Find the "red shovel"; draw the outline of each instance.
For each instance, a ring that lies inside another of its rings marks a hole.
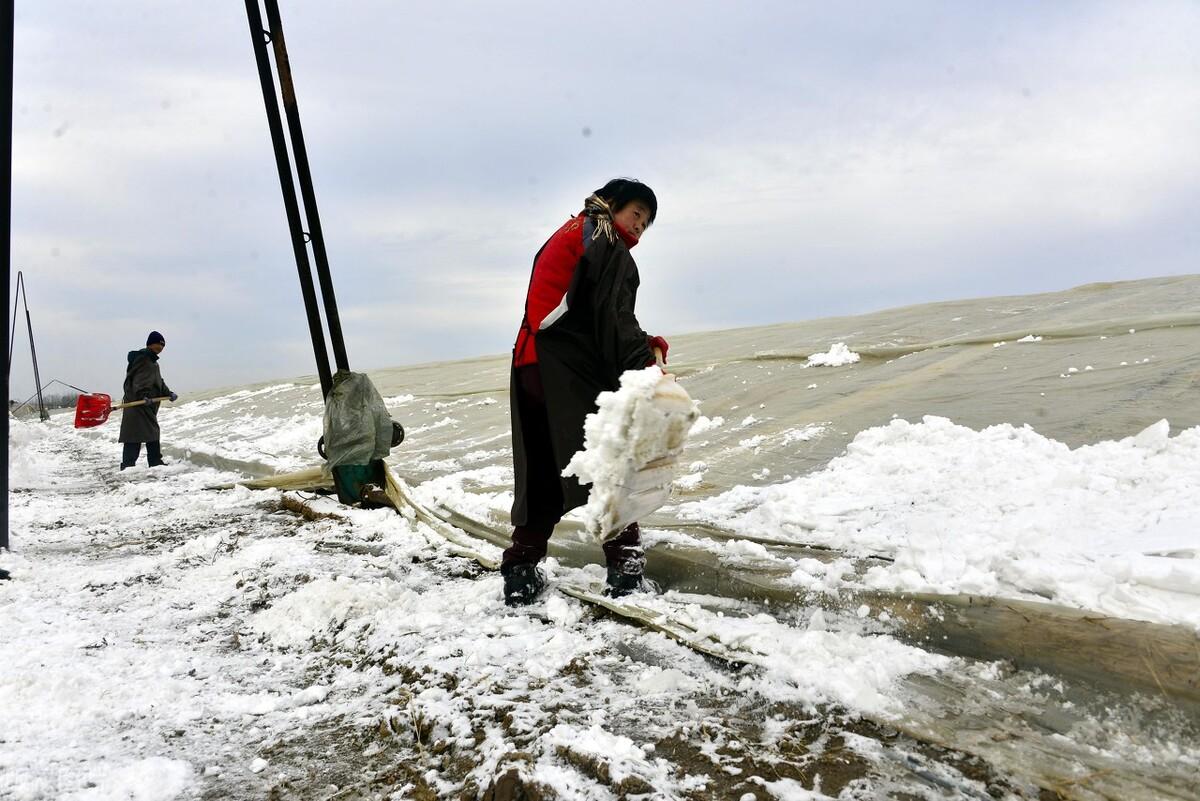
[[[84,428],[98,426],[106,422],[113,410],[139,406],[147,403],[146,399],[113,405],[111,397],[107,394],[99,393],[91,394],[82,394],[78,397],[74,424],[74,428]],[[154,402],[166,401],[171,400],[169,396],[150,398]]]

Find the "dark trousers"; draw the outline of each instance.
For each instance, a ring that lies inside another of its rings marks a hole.
[[[528,518],[524,525],[515,526],[512,533],[512,544],[503,553],[502,566],[514,564],[535,564],[546,556],[548,542],[556,525],[562,519],[564,503],[561,480],[551,441],[543,386],[537,364],[517,368],[517,400],[528,473]],[[617,566],[631,559],[643,559],[639,527],[636,521],[602,546],[608,566]]]
[[[121,469],[135,465],[139,457],[142,443],[132,442],[123,443],[123,449],[121,465]],[[147,458],[149,466],[158,466],[163,464],[160,441],[146,442]]]

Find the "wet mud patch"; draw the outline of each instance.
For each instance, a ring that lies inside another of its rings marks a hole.
[[[681,775],[706,777],[705,785],[680,796],[687,799],[741,798],[750,793],[765,799],[794,787],[835,797],[874,798],[885,788],[890,798],[956,797],[1041,798],[1036,788],[1014,783],[971,755],[930,745],[836,709],[808,710],[789,705],[749,702],[731,709],[724,698],[711,698],[703,720],[678,725],[675,732],[654,742],[653,753],[673,764]]]
[[[927,744],[839,709],[811,709],[738,694],[734,688],[741,671],[708,659],[675,652],[673,643],[643,641],[649,635],[613,628],[614,643],[602,650],[570,660],[554,675],[519,687],[498,683],[479,693],[478,678],[410,663],[402,649],[356,661],[355,672],[379,670],[380,682],[393,685],[371,708],[386,710],[373,720],[325,721],[304,733],[279,741],[263,752],[287,776],[273,783],[271,797],[300,799],[437,798],[531,801],[578,797],[713,799],[772,798],[799,789],[845,798],[968,798],[1049,799],[1056,796],[997,774],[985,761],[964,753]],[[671,664],[721,675],[718,686],[666,698],[638,697],[630,677]],[[432,715],[420,699],[435,696],[457,721]],[[564,731],[586,731],[594,727],[596,740],[564,736]]]
[[[382,721],[373,725],[361,720],[341,717],[318,721],[311,726],[275,741],[259,750],[260,757],[269,763],[263,772],[265,781],[242,776],[207,781],[200,797],[204,801],[223,801],[230,798],[260,798],[272,801],[354,801],[393,797],[425,801],[439,798],[437,789],[424,777],[429,768],[418,753],[405,748]]]

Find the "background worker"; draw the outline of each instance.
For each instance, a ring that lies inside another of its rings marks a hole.
[[[124,409],[120,429],[119,440],[123,445],[121,471],[137,463],[142,443],[146,444],[148,465],[152,467],[165,465],[161,455],[160,430],[157,418],[159,403],[150,399],[157,397],[167,397],[174,402],[178,397],[163,381],[158,363],[159,357],[165,347],[165,338],[157,331],[150,331],[145,348],[127,353],[128,362],[123,388],[123,402],[146,400],[145,404]]]

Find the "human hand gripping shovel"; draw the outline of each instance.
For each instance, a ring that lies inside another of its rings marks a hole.
[[[586,528],[602,542],[615,537],[629,524],[661,507],[669,497],[679,455],[682,451],[689,431],[699,414],[697,405],[671,374],[649,368],[629,371],[622,376],[620,391],[602,393],[597,400],[598,411],[586,419],[584,449],[576,454],[564,471],[564,475],[576,475],[582,483],[590,483],[589,500],[583,511]],[[663,364],[662,352],[656,348],[655,355],[659,367]]]
[[[98,426],[106,422],[113,410],[129,408],[144,405],[150,402],[170,401],[174,399],[170,396],[164,396],[144,399],[113,405],[110,395],[102,393],[81,394],[78,398],[74,423],[74,428],[86,428]]]

